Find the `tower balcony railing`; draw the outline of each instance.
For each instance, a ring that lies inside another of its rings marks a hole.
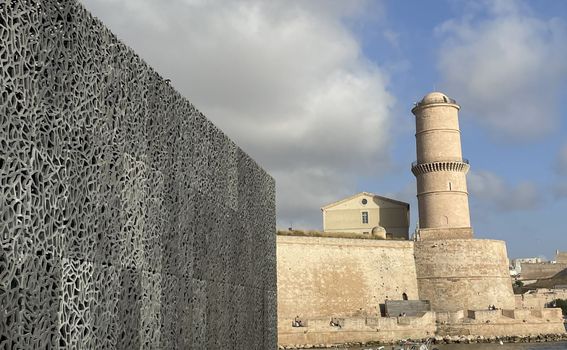
[[[426,102],[421,101],[414,103],[414,107],[419,107],[419,106],[431,104],[436,103],[444,103],[457,104],[456,100],[448,97],[446,96],[442,96],[444,97],[432,98],[430,96]]]
[[[457,172],[462,172],[466,173],[469,169],[469,163],[467,159],[455,159],[453,160],[438,160],[430,162],[418,163],[417,161],[412,163],[411,172],[416,176],[427,173],[434,172],[446,171]]]
[[[469,160],[465,158],[452,158],[454,159],[449,159],[435,160],[431,162],[423,162],[419,163],[417,160],[411,163],[411,167],[413,168],[420,164],[429,163],[433,163],[452,162],[458,162],[463,163],[468,165],[469,164]]]

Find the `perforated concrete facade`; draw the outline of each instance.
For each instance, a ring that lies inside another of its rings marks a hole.
[[[0,163],[0,349],[274,349],[276,345],[275,197],[273,179],[114,35],[75,1],[21,1],[0,2]]]

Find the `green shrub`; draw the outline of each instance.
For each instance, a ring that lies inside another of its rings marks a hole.
[[[555,299],[555,300],[549,303],[548,302],[548,306],[553,307],[557,307],[562,309],[562,311],[563,315],[567,315],[567,300],[565,299]]]

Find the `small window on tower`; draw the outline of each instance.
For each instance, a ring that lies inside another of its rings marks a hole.
[[[449,189],[449,191],[452,191],[452,183],[450,182],[448,183]]]
[[[362,212],[362,223],[364,224],[368,224],[368,212]]]

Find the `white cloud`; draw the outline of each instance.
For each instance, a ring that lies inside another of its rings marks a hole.
[[[443,39],[439,54],[438,68],[444,81],[443,86],[449,94],[457,99],[482,124],[489,128],[495,136],[519,140],[533,139],[541,137],[552,131],[558,122],[558,94],[567,81],[567,31],[566,21],[557,18],[543,19],[534,16],[523,3],[514,1],[490,1],[471,9],[462,19],[447,21],[437,28],[438,38]]]
[[[277,194],[278,208],[278,227],[287,228],[292,225],[295,228],[315,228],[322,227],[322,215],[320,209],[323,206],[353,194],[354,184],[352,178],[343,176],[330,176],[321,168],[312,167],[310,168],[301,168],[284,171],[277,170],[271,173],[278,179],[277,186],[279,190]]]
[[[502,178],[492,172],[486,171],[471,171],[468,175],[468,185],[469,191],[473,200],[479,200],[488,207],[501,211],[505,211],[524,210],[537,208],[542,202],[543,198],[535,185],[530,182],[523,182],[515,185],[511,185]]]
[[[358,42],[344,24],[344,17],[364,14],[364,2],[253,1],[218,1],[174,0],[167,2],[152,0],[84,0],[85,5],[163,76],[172,80],[172,84],[277,179],[278,223],[285,228],[293,221],[295,226],[320,227],[320,206],[353,192],[356,175],[388,167],[389,127],[394,99],[387,89],[388,80],[384,70],[371,63],[363,56]]]

